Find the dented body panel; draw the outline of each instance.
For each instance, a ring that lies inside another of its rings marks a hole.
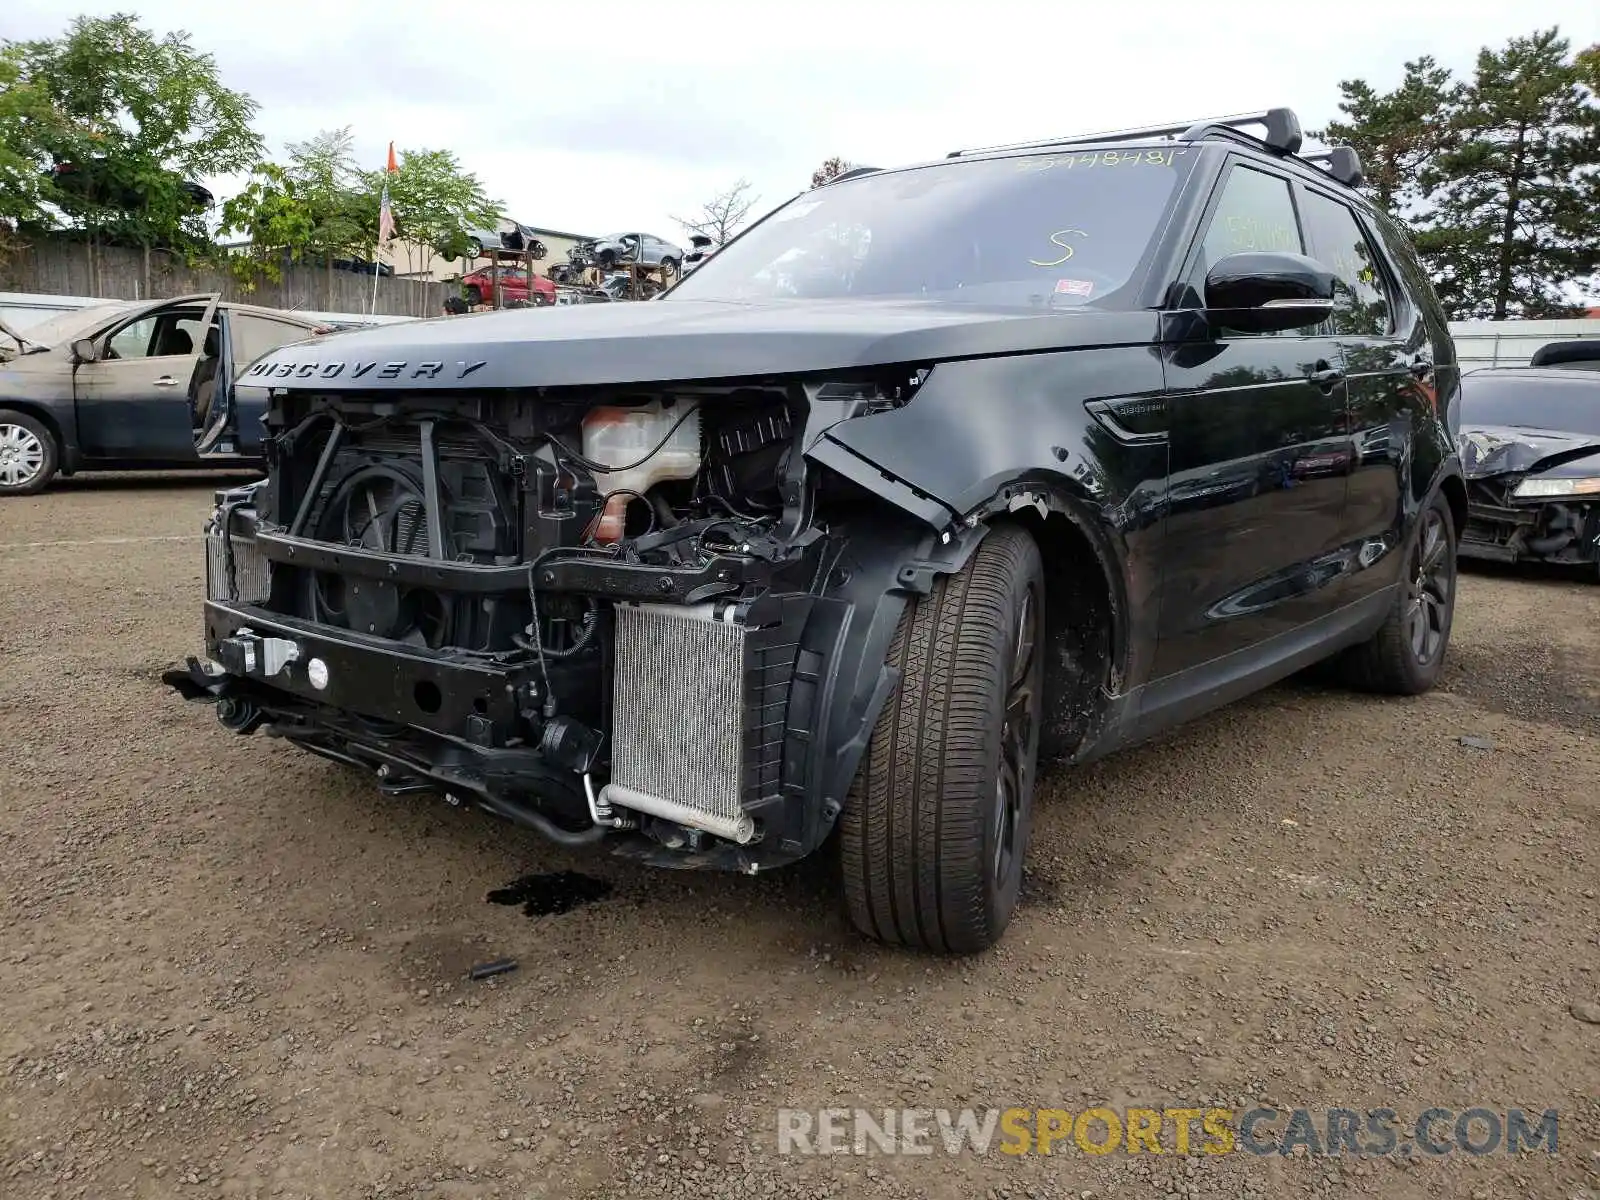
[[[1600,565],[1600,373],[1572,367],[1486,369],[1468,374],[1459,449],[1469,491],[1469,522],[1460,547],[1464,555],[1508,563],[1527,560],[1572,565]]]

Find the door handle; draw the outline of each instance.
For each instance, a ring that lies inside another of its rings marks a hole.
[[[177,381],[170,376],[161,376],[154,381],[154,385],[160,387],[173,387],[177,386]]]
[[[1408,365],[1411,375],[1419,381],[1424,381],[1432,377],[1434,373],[1434,362],[1430,359],[1420,356],[1410,361]]]
[[[1326,361],[1319,361],[1307,376],[1308,381],[1312,383],[1324,391],[1331,391],[1336,384],[1344,378],[1343,370],[1330,366]]]

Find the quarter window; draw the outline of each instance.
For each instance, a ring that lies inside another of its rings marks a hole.
[[[1334,332],[1342,335],[1381,336],[1390,332],[1390,304],[1384,278],[1369,242],[1351,210],[1344,204],[1315,192],[1305,194],[1304,214],[1317,259],[1335,274],[1335,311],[1332,319]]]

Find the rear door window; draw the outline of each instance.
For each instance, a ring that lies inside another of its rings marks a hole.
[[[1381,337],[1392,330],[1391,303],[1387,284],[1377,256],[1349,207],[1319,192],[1305,191],[1303,213],[1315,258],[1335,274],[1335,309],[1332,320],[1334,334]]]

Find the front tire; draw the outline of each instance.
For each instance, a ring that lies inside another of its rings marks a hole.
[[[60,458],[59,447],[53,433],[41,422],[28,414],[12,410],[0,409],[0,495],[31,495],[43,490],[56,475]]]
[[[464,290],[464,296],[468,305],[474,307],[483,303],[483,293],[480,287],[475,285],[468,285]]]
[[[1452,512],[1443,494],[1437,494],[1418,516],[1416,532],[1406,558],[1405,572],[1386,620],[1371,640],[1347,651],[1339,665],[1348,684],[1366,691],[1399,695],[1416,695],[1432,689],[1441,672],[1451,630],[1457,583],[1457,545]]]
[[[985,538],[961,573],[938,578],[931,593],[908,606],[891,641],[889,661],[901,671],[900,685],[878,720],[841,819],[841,862],[847,910],[858,930],[880,940],[947,953],[972,953],[990,947],[1003,933],[1016,906],[1031,821],[1042,707],[1045,580],[1039,547],[1023,529],[1001,525]]]

